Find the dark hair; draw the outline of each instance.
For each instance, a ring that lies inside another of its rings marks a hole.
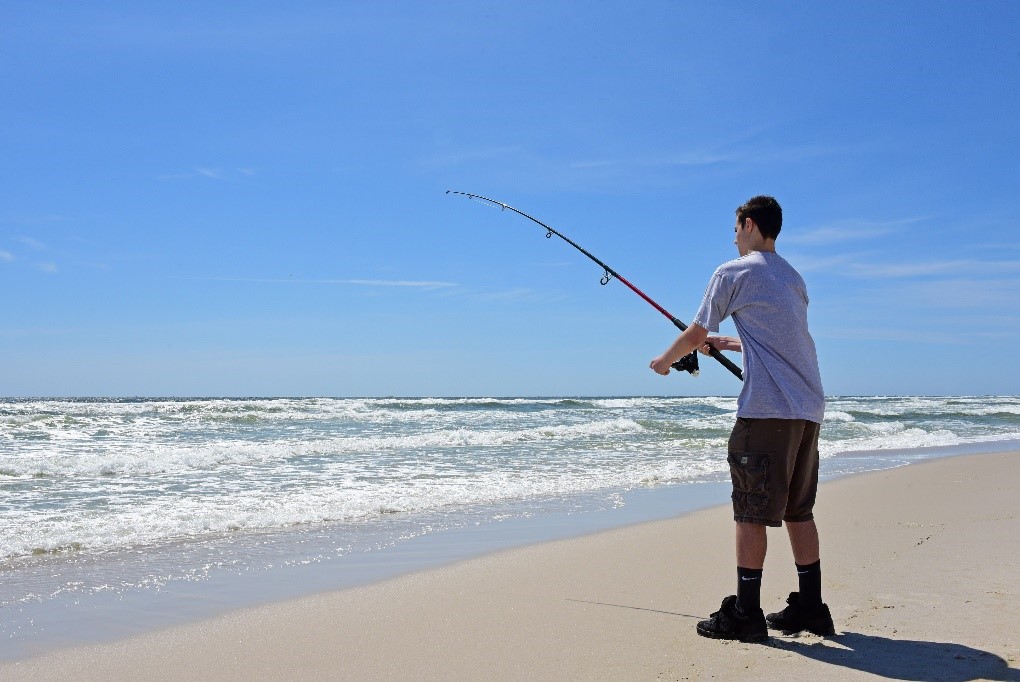
[[[749,216],[758,227],[763,237],[774,239],[780,234],[782,223],[782,208],[774,197],[764,195],[760,195],[752,198],[735,210],[739,224],[743,224]]]

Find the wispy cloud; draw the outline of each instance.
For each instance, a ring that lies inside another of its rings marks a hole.
[[[912,282],[903,293],[916,303],[939,309],[950,307],[973,311],[977,310],[996,309],[1000,312],[982,326],[986,327],[993,323],[997,326],[1001,326],[1006,318],[1001,312],[1015,309],[1016,302],[1020,297],[1020,279],[1014,278],[997,279],[992,285],[987,279],[953,277],[955,278],[932,281]]]
[[[672,156],[656,157],[585,160],[571,161],[568,166],[575,169],[600,168],[624,166],[641,167],[670,166],[689,166],[693,167],[714,165],[733,161],[740,157],[737,153],[689,152]]]
[[[197,278],[206,281],[240,282],[274,284],[311,284],[365,286],[376,287],[401,287],[427,289],[437,289],[454,287],[459,286],[455,283],[442,281],[359,279],[306,279],[284,278],[244,278],[222,277]]]
[[[569,162],[569,167],[575,169],[589,169],[618,167],[625,168],[688,167],[693,168],[715,166],[722,164],[758,165],[764,163],[794,162],[813,159],[839,153],[842,149],[829,146],[812,145],[776,147],[751,143],[739,144],[709,149],[694,149],[671,153],[645,155],[629,157],[576,160]]]
[[[1020,242],[1014,243],[998,242],[1000,243],[994,243],[974,244],[966,245],[966,248],[971,250],[1001,252],[1002,251],[1020,251]]]
[[[879,262],[880,254],[871,251],[819,256],[800,253],[783,255],[802,272],[823,272],[863,279],[890,279],[935,278],[942,276],[995,276],[1020,272],[1020,260],[989,260],[973,259],[919,260],[912,262]]]
[[[861,259],[862,255],[858,253],[844,253],[833,255],[818,256],[800,253],[792,254],[783,252],[783,256],[801,272],[816,272],[845,273],[846,269],[851,267]]]
[[[1016,272],[1020,272],[1020,260],[1004,261],[957,260],[945,261],[922,261],[910,263],[876,263],[872,264],[858,263],[850,265],[848,271],[855,276],[866,278],[904,278],[943,275],[977,274],[982,275],[1004,274]]]
[[[535,291],[527,288],[517,288],[508,290],[487,292],[473,294],[473,298],[484,301],[508,301],[525,300],[533,298],[537,295]]]
[[[20,262],[39,271],[52,274],[58,272],[58,267],[56,263],[51,261],[37,262],[26,261],[23,257]],[[12,263],[20,259],[7,250],[0,250],[0,263]],[[42,250],[46,247],[38,242],[29,238],[20,238],[19,241],[26,244],[37,250]]]
[[[199,175],[210,178],[218,180],[225,179],[222,171],[218,169],[204,168],[196,168],[195,170]]]
[[[827,246],[833,244],[874,239],[899,231],[902,227],[924,221],[925,217],[910,218],[886,221],[847,220],[820,227],[803,230],[784,230],[780,238],[782,244],[792,244],[814,246]]]
[[[980,341],[1001,341],[1018,337],[1018,332],[1012,329],[972,330],[963,335],[951,330],[940,331],[936,325],[923,324],[919,322],[916,327],[890,328],[877,329],[870,327],[866,329],[849,327],[823,330],[812,334],[816,339],[859,340],[870,343],[882,341],[895,342],[905,342],[911,345],[917,344],[971,346]]]
[[[333,283],[372,286],[386,286],[426,288],[431,289],[452,287],[457,286],[455,283],[440,281],[418,281],[396,280],[337,280],[333,281],[325,280],[324,283]]]
[[[206,179],[220,181],[227,181],[240,179],[244,177],[254,177],[257,173],[257,169],[249,167],[226,168],[201,166],[185,172],[161,174],[157,176],[157,180],[164,181],[195,179]]]
[[[32,249],[37,250],[44,250],[47,248],[45,244],[33,238],[25,236],[21,236],[16,238],[17,241],[26,246]]]

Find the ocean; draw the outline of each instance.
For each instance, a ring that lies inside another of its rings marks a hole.
[[[88,612],[130,622],[124,614],[164,594],[175,598],[161,605],[164,623],[207,614],[210,593],[220,609],[364,581],[500,546],[675,515],[691,508],[728,502],[725,450],[737,403],[732,397],[610,397],[482,398],[3,399],[0,409],[0,656],[22,655],[48,637],[53,643],[69,604],[92,604]],[[1018,448],[1020,436],[1020,397],[829,397],[820,445],[823,478],[895,466],[946,453]],[[556,527],[551,536],[535,530]]]

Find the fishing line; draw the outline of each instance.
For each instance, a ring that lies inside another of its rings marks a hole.
[[[536,218],[509,205],[480,195],[447,189],[447,194],[454,194],[487,203],[503,210],[509,210],[537,224],[546,230],[546,237],[551,238],[554,234],[603,268],[604,272],[599,283],[605,286],[612,279],[618,280],[656,309],[683,332],[689,327],[665,309],[609,266],[568,237]],[[698,372],[697,350],[671,365],[679,371],[686,371],[696,376]],[[743,381],[742,370],[715,348],[710,346],[710,355],[724,366],[739,379]]]

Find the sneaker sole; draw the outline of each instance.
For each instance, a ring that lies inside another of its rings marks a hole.
[[[738,640],[744,643],[753,643],[762,642],[768,639],[768,633],[762,633],[742,635],[719,633],[704,629],[699,624],[697,627],[697,633],[701,636],[714,639]]]
[[[768,627],[772,629],[779,630],[785,635],[792,635],[797,634],[806,630],[818,636],[835,636],[834,624],[823,628],[806,627],[799,629],[785,629],[767,620]]]

